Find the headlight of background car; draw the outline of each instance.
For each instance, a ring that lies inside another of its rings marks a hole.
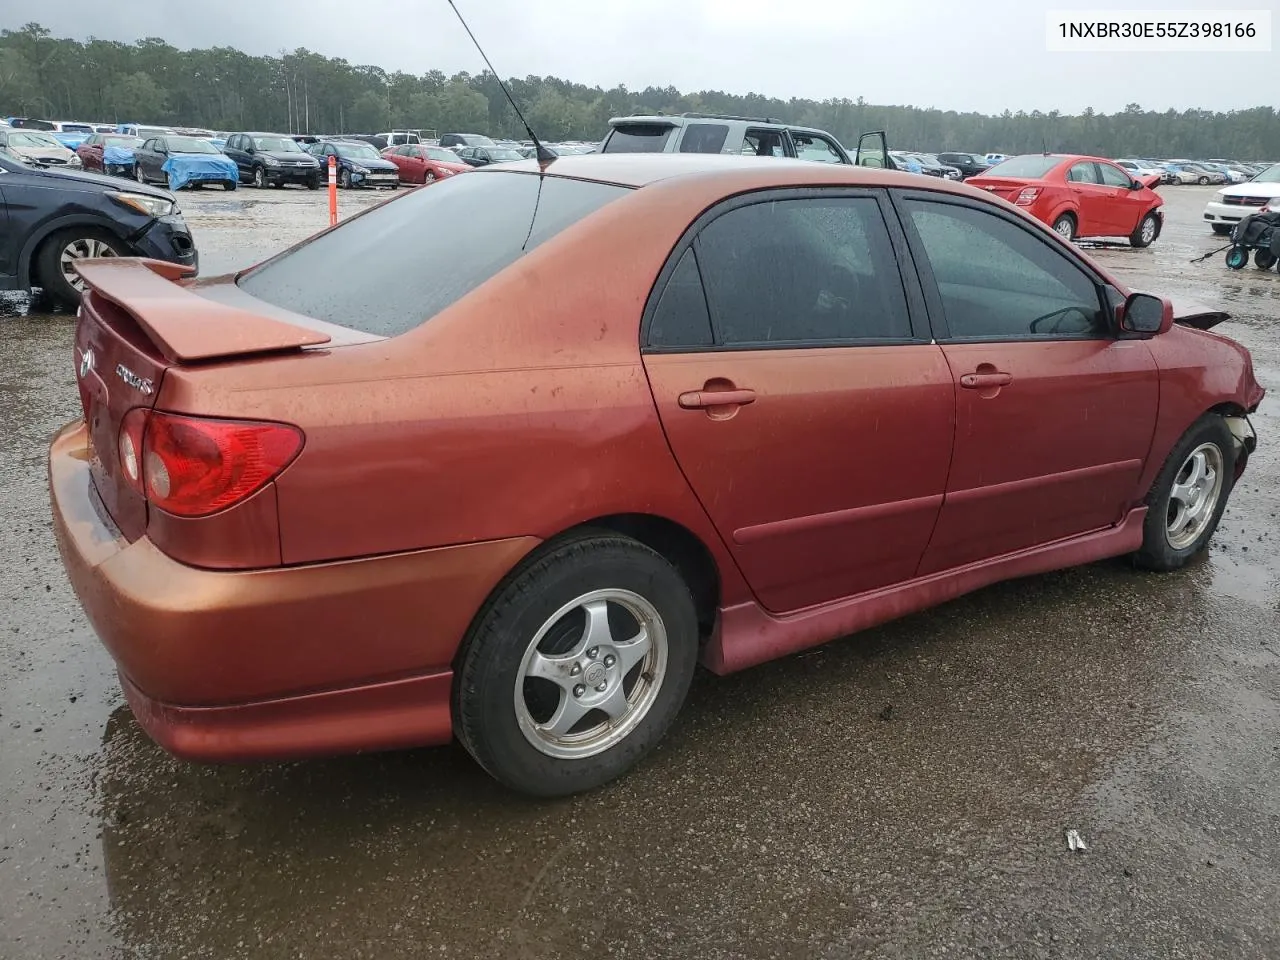
[[[361,174],[367,174],[370,172],[368,168],[362,165],[354,164],[353,167],[353,172]]]
[[[72,155],[67,161],[67,166],[72,167],[77,167],[82,166],[81,158],[77,155]]]
[[[123,192],[111,192],[107,195],[117,202],[153,217],[162,217],[175,212],[176,206],[173,201],[158,197],[142,194]]]
[[[262,158],[265,165],[270,166],[279,166],[279,160],[271,156],[267,155]]]

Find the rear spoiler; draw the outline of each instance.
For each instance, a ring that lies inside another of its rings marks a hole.
[[[195,277],[193,268],[158,260],[139,258],[102,258],[77,263],[76,268],[93,295],[116,304],[134,319],[170,363],[178,363],[213,360],[249,354],[286,351],[330,342],[331,336],[201,297],[176,281]]]
[[[1186,326],[1202,330],[1207,330],[1221,323],[1230,319],[1230,315],[1224,311],[1204,306],[1198,303],[1174,301],[1174,322]]]

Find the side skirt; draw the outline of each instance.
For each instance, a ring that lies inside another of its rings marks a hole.
[[[978,562],[782,616],[773,616],[752,602],[721,609],[713,635],[703,651],[702,663],[714,673],[724,675],[822,644],[832,640],[947,601],[994,583],[1075,566],[1136,551],[1141,546],[1146,506],[1131,510],[1120,525],[1031,548],[998,558]]]

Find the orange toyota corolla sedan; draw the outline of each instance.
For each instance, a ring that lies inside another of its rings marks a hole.
[[[885,171],[737,157],[603,155],[496,166],[385,202],[235,277],[195,281],[171,264],[126,259],[89,263],[74,360],[85,415],[54,438],[49,463],[53,516],[65,566],[143,728],[176,755],[207,760],[249,760],[446,743],[455,735],[492,776],[529,794],[560,795],[605,783],[639,761],[674,721],[698,661],[723,674],[824,642],[999,580],[1128,553],[1149,569],[1175,569],[1205,547],[1255,442],[1247,417],[1263,397],[1244,348],[1206,330],[1215,314],[1176,321],[1169,301],[1129,292],[1073,247],[1013,206],[969,187]]]

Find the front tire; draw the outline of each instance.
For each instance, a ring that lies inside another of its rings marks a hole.
[[[1234,438],[1222,417],[1208,413],[1193,424],[1170,452],[1147,497],[1148,514],[1144,523],[1143,544],[1134,558],[1136,564],[1149,570],[1168,571],[1182,567],[1194,556],[1204,550],[1217,528],[1234,482],[1237,451]]]
[[[1138,248],[1144,248],[1150,245],[1157,237],[1159,230],[1159,226],[1156,214],[1148,213],[1139,223],[1129,238],[1131,246]]]
[[[237,189],[238,185],[238,181],[228,180],[222,183],[224,191],[233,191]]]
[[[1075,240],[1076,230],[1076,221],[1073,215],[1069,213],[1064,213],[1057,218],[1052,225],[1052,229],[1062,237],[1069,242]]]
[[[1208,177],[1204,176],[1200,176],[1196,182],[1200,185],[1208,185],[1210,181]]]
[[[340,188],[347,189],[351,188],[351,177],[349,171],[344,169],[338,172],[337,184]]]
[[[143,171],[140,165],[135,163],[134,170],[134,179],[140,184],[146,184],[147,180]]]
[[[670,562],[639,542],[602,530],[567,537],[521,567],[501,585],[482,610],[462,646],[454,694],[455,730],[460,741],[487,773],[514,790],[541,797],[562,796],[597,787],[623,774],[648,753],[670,726],[688,693],[698,654],[698,625],[690,590]]]
[[[268,180],[266,175],[265,168],[261,166],[256,166],[253,171],[252,178],[253,186],[258,189],[265,189],[268,185]]]
[[[44,242],[36,258],[35,280],[53,302],[69,310],[74,309],[79,305],[84,283],[72,269],[77,261],[94,258],[124,256],[128,252],[121,240],[105,231],[86,227],[76,227],[57,232]]]

